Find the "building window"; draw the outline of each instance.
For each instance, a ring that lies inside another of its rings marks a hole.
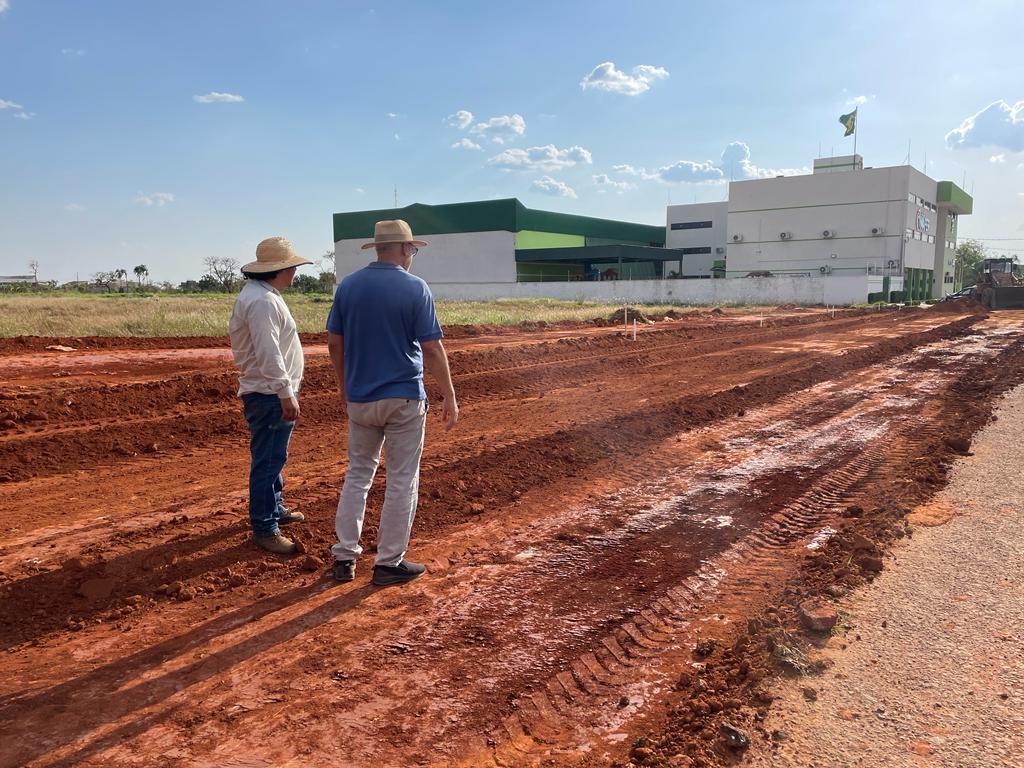
[[[684,255],[709,254],[711,253],[711,247],[692,247],[688,248],[677,249]]]
[[[693,229],[712,228],[712,221],[697,221],[695,222],[680,222],[671,224],[671,230],[686,230]]]
[[[917,202],[917,197],[913,193],[909,193],[908,198],[909,202],[916,204]]]
[[[930,245],[935,243],[935,236],[933,235],[928,235],[927,237],[927,241]]]

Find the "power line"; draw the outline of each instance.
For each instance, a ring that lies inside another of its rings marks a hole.
[[[979,240],[988,242],[1011,241],[1024,241],[1024,237],[1014,238],[989,238],[977,236],[965,235],[961,234],[959,239]]]

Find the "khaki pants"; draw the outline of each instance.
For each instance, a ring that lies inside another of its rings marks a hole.
[[[381,449],[383,444],[386,466],[386,491],[381,511],[375,565],[394,566],[400,564],[408,544],[418,501],[419,467],[423,447],[427,405],[425,401],[392,398],[368,403],[348,403],[348,463],[336,517],[336,532],[339,543],[331,547],[335,560],[355,560],[362,550],[359,543],[368,493],[379,465]]]

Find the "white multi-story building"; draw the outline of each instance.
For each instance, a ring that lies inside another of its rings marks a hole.
[[[950,181],[937,182],[910,166],[863,168],[860,156],[816,159],[813,174],[733,182],[729,186],[727,275],[734,278],[750,274],[847,276],[866,275],[870,293],[902,291],[905,299],[914,300],[941,296],[957,289],[954,262],[957,217],[972,212],[972,198]]]
[[[714,202],[683,205],[671,205],[667,207],[666,224],[666,248],[676,251],[681,257],[673,270],[672,262],[667,263],[670,270],[676,272],[675,276],[687,278],[694,277],[708,278],[713,276],[716,268],[724,272],[726,255],[728,202]]]

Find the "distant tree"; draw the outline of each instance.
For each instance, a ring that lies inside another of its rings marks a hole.
[[[292,288],[303,293],[307,293],[318,292],[320,285],[318,279],[308,274],[298,274],[294,279]]]
[[[178,287],[181,291],[193,293],[201,291],[202,287],[198,281],[192,279],[181,282]]]
[[[113,290],[113,284],[116,278],[114,272],[108,271],[100,271],[92,274],[92,278],[97,287],[101,287],[109,292]]]
[[[29,268],[33,275],[33,281],[38,284],[38,273],[40,266],[39,260],[32,259],[28,264]]]
[[[336,271],[336,256],[335,251],[332,249],[324,252],[322,256],[317,261],[317,266],[320,268],[321,272],[327,272],[329,271],[333,273]]]
[[[208,274],[204,274],[198,282],[198,290],[204,292],[215,292],[223,290],[223,284],[219,279],[212,275]]]
[[[319,286],[318,291],[326,293],[333,293],[335,287],[336,275],[334,271],[324,271],[319,274],[318,279]]]
[[[225,292],[233,292],[239,281],[239,261],[226,257],[211,257],[204,258],[204,264],[208,270],[204,278],[211,277],[219,283],[219,288]]]
[[[148,277],[149,273],[148,269],[145,264],[141,264],[134,267],[133,270],[140,288],[142,287],[144,277]]]
[[[975,274],[981,263],[987,256],[985,246],[978,240],[965,240],[957,246],[955,253],[955,268],[960,270],[962,287],[970,286],[975,284]]]

